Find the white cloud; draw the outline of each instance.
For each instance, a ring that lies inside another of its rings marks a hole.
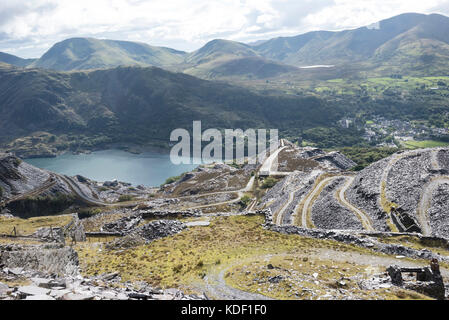
[[[195,49],[215,38],[224,38],[241,41],[251,41],[283,35],[293,35],[320,29],[341,29],[369,25],[379,20],[405,12],[430,12],[436,8],[440,11],[449,11],[448,0],[428,0],[424,2],[415,0],[268,0],[79,0],[29,0],[20,2],[13,0],[1,0],[0,5],[0,50],[29,57],[41,55],[52,43],[71,37],[85,36],[147,42],[151,44],[169,46],[188,51]]]

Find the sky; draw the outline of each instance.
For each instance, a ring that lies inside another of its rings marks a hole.
[[[165,46],[189,52],[198,49],[209,41],[218,38],[246,42],[250,42],[282,36],[290,36],[317,30],[337,30],[350,29],[370,25],[381,20],[406,12],[431,13],[441,13],[449,16],[449,0],[250,0],[15,0],[0,0],[0,52],[5,52],[27,58],[38,58],[57,42],[74,37],[91,37],[103,39],[138,41],[158,46]]]

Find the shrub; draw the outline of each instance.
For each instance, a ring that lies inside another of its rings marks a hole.
[[[181,272],[181,271],[183,267],[183,265],[181,264],[179,264],[173,267],[173,272],[177,273]]]
[[[131,195],[121,195],[118,200],[118,202],[124,202],[131,201],[135,198]]]
[[[166,180],[161,186],[162,187],[166,185],[168,185],[178,181],[186,174],[182,174],[182,175],[171,177]]]
[[[246,195],[244,196],[240,199],[240,202],[239,202],[242,208],[246,208],[250,203],[252,198],[247,195]]]
[[[265,179],[262,186],[263,189],[268,189],[273,187],[277,184],[277,180],[271,177],[270,177],[266,179]]]

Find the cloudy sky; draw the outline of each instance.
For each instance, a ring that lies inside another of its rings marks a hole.
[[[280,36],[296,35],[314,30],[338,30],[368,25],[378,21],[404,12],[439,13],[449,15],[449,0],[251,0],[16,0],[0,0],[0,51],[26,57],[38,57],[51,47],[54,43],[71,37],[92,37],[145,42],[154,45],[169,46],[180,50],[193,51],[213,39],[220,38],[248,42]]]

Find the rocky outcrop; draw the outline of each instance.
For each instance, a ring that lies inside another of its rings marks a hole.
[[[21,268],[25,270],[40,271],[48,274],[67,275],[74,275],[78,274],[78,256],[75,250],[69,247],[66,247],[60,244],[49,244],[45,245],[0,245],[0,266],[8,268]]]
[[[138,214],[133,214],[122,218],[114,222],[105,224],[101,229],[102,232],[120,234],[125,235],[131,232],[135,229],[136,229],[143,219],[141,213],[136,213]]]
[[[174,235],[182,231],[187,228],[185,224],[179,221],[175,220],[158,220],[145,225],[136,229],[132,232],[125,236],[106,245],[107,249],[118,249],[129,248],[138,246],[146,244],[158,239]]]
[[[96,300],[208,300],[204,294],[200,295],[192,294],[188,295],[177,289],[155,289],[145,282],[141,281],[136,283],[123,282],[119,273],[103,274],[95,277],[85,278],[79,275],[75,276],[62,276],[49,275],[34,271],[27,271],[20,268],[8,269],[10,268],[0,269],[0,278],[15,282],[27,281],[29,284],[25,286],[9,286],[0,282],[0,300],[75,300],[79,301]]]
[[[71,242],[82,242],[86,241],[86,235],[83,224],[81,222],[78,216],[78,214],[74,214],[72,220],[68,225],[64,227],[64,235],[68,237],[73,241]]]
[[[251,173],[257,169],[255,165],[246,165],[238,169],[232,166],[225,164],[213,164],[209,165],[201,166],[194,171],[184,174],[175,182],[162,186],[161,191],[161,195],[169,197],[175,197],[191,196],[216,192],[233,191],[244,189],[249,180]]]
[[[356,166],[357,164],[339,152],[331,152],[321,156],[315,157],[314,160],[331,169],[335,168],[336,169],[344,171],[348,170]]]
[[[44,171],[30,165],[11,154],[0,153],[0,186],[2,189],[2,194],[0,199],[7,200],[33,190],[33,189],[37,188],[50,178],[50,174]]]

